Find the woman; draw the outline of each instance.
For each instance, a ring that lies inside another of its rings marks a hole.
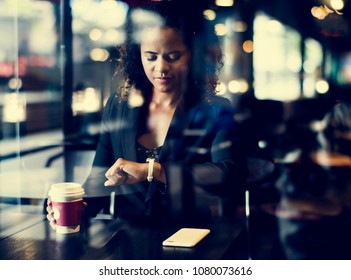
[[[167,220],[166,209],[170,207],[169,199],[173,190],[171,181],[183,179],[174,177],[174,167],[181,168],[185,184],[201,186],[203,191],[226,197],[234,197],[240,188],[244,187],[245,170],[238,146],[239,141],[237,137],[233,111],[230,104],[215,96],[216,76],[221,57],[214,44],[214,37],[210,38],[202,13],[170,2],[156,2],[151,6],[134,8],[130,12],[127,27],[127,39],[119,60],[118,77],[123,77],[124,84],[116,95],[110,97],[105,107],[102,120],[102,129],[91,173],[85,184],[87,194],[97,188],[116,192],[116,213],[121,218],[158,220],[160,212]],[[108,198],[87,198],[88,204],[87,211],[92,217],[110,202]],[[48,219],[54,224],[49,206]],[[207,55],[210,49],[213,55]]]

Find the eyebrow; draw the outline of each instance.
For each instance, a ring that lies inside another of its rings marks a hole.
[[[158,54],[158,53],[150,51],[144,51],[144,54],[154,54],[154,55]]]
[[[168,52],[164,55],[168,55],[176,53],[177,54],[181,54],[185,52],[186,51],[180,50],[176,50]],[[151,54],[155,55],[159,54],[157,52],[149,51],[144,51],[145,54]]]

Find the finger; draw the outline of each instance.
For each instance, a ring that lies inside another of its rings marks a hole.
[[[109,177],[111,173],[112,167],[110,168],[106,171],[105,176],[106,177],[108,178]]]
[[[47,200],[47,205],[50,206],[52,205],[52,202],[50,196]]]
[[[117,173],[118,173],[118,172],[120,169],[121,164],[121,160],[117,160],[109,169],[106,173],[106,176],[110,175],[111,176]]]
[[[106,186],[118,186],[126,182],[128,178],[128,177],[123,175],[115,174],[115,175],[109,178],[108,179],[104,184]]]
[[[107,178],[111,181],[112,181],[116,184],[117,184],[123,181],[127,178],[127,174],[122,172],[123,173],[120,172],[116,173],[108,177]]]
[[[48,221],[49,219],[50,223],[52,222],[55,223],[55,219],[54,218],[51,214],[47,214],[46,217]]]
[[[114,173],[112,172],[116,169],[117,163],[116,161],[106,172],[105,175],[106,177],[111,176],[109,175]]]
[[[111,180],[107,180],[106,182],[105,180],[104,186],[114,186],[117,184],[115,182]]]
[[[111,180],[117,180],[115,179],[113,178],[118,178],[118,174],[120,177],[120,173],[119,175],[118,170],[112,169],[113,168],[109,169],[109,171],[105,173],[105,177]]]
[[[53,230],[56,230],[56,223],[52,222],[50,222],[50,225]]]
[[[120,166],[120,168],[117,172],[118,175],[122,177],[128,177],[128,173],[125,171],[124,166]]]
[[[124,175],[128,177],[135,177],[135,173],[136,175],[138,172],[138,166],[134,164],[123,164],[125,165],[121,165],[121,169],[119,173]]]
[[[47,205],[46,210],[49,214],[53,214],[53,211],[52,206],[48,206]]]

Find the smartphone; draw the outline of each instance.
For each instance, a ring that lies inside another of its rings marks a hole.
[[[162,245],[165,246],[169,246],[188,247],[193,247],[196,245],[205,237],[210,233],[210,229],[190,228],[182,228],[176,232],[165,240],[163,241]]]

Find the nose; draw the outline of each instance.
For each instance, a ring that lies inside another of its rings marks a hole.
[[[170,70],[170,66],[168,62],[163,58],[159,58],[156,62],[155,69],[155,71],[160,73],[160,74],[162,73],[166,73]]]

